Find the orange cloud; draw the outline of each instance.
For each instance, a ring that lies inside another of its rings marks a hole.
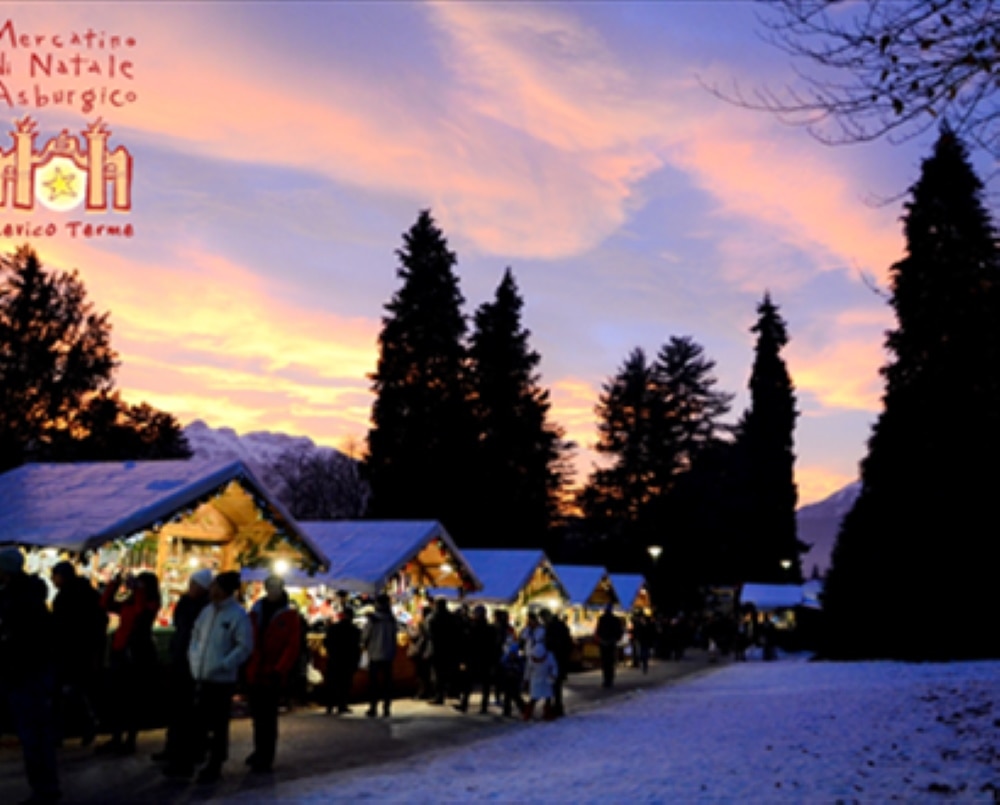
[[[319,442],[331,444],[366,433],[371,400],[366,375],[375,367],[378,319],[342,318],[324,312],[289,305],[281,300],[280,287],[225,259],[193,249],[184,250],[178,267],[134,260],[75,244],[71,252],[56,243],[41,256],[49,267],[79,266],[95,309],[112,313],[113,344],[124,358],[117,379],[125,397],[131,401],[143,400],[169,411],[184,422],[197,418],[238,430],[273,429],[308,434]]]
[[[857,479],[857,474],[848,474],[837,472],[821,466],[810,465],[805,467],[797,466],[795,470],[795,481],[798,488],[798,505],[801,506],[820,501]]]
[[[820,406],[819,410],[803,411],[806,416],[821,416],[830,409],[866,411],[880,410],[884,383],[879,371],[888,359],[883,347],[884,332],[891,322],[891,315],[887,308],[877,309],[854,309],[841,312],[827,322],[814,322],[810,334],[813,346],[809,344],[810,339],[794,340],[789,344],[788,365],[797,388],[812,395]],[[824,337],[817,339],[817,333]]]

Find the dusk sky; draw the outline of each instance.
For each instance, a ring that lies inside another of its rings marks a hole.
[[[788,324],[791,342],[785,353],[801,412],[795,439],[800,503],[815,501],[854,479],[880,399],[884,331],[893,324],[891,311],[863,278],[885,285],[888,267],[902,256],[901,194],[915,179],[933,141],[831,148],[767,115],[720,102],[702,83],[779,86],[794,77],[786,56],[761,41],[752,2],[450,2],[7,3],[0,6],[4,127],[0,147],[10,150],[15,121],[29,115],[38,122],[37,149],[64,127],[75,135],[99,117],[133,158],[132,209],[117,213],[0,209],[0,225],[56,222],[57,234],[26,238],[2,230],[6,252],[29,239],[49,268],[78,268],[97,309],[110,311],[123,396],[167,409],[185,424],[199,417],[214,426],[304,434],[330,446],[364,442],[372,399],[366,375],[375,369],[382,308],[399,286],[395,251],[420,210],[429,207],[455,253],[468,316],[491,295],[509,265],[526,301],[524,317],[554,401],[553,417],[579,445],[578,484],[594,462],[595,412],[599,389],[637,345],[652,355],[673,335],[691,335],[715,362],[720,389],[737,393],[731,422],[746,406],[756,304],[768,290]],[[41,75],[32,54],[64,61],[78,52],[89,58],[82,75]],[[133,226],[132,238],[72,235],[69,220]],[[86,111],[78,96],[88,89],[134,93],[121,108],[106,102]],[[89,29],[106,36],[104,48],[66,44]],[[54,103],[60,89],[77,91],[73,102]]]

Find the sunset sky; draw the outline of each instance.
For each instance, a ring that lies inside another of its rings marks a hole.
[[[652,355],[671,335],[691,335],[716,362],[720,388],[737,393],[732,422],[746,405],[756,305],[767,290],[781,309],[792,339],[785,355],[798,393],[797,468],[800,502],[815,501],[854,479],[879,402],[883,333],[893,322],[885,300],[872,290],[902,253],[900,194],[913,182],[932,141],[830,148],[766,115],[719,102],[703,85],[778,86],[794,77],[786,57],[761,41],[751,2],[449,2],[0,3],[2,149],[11,149],[14,122],[30,114],[37,122],[36,149],[65,127],[74,135],[99,117],[133,157],[132,210],[116,213],[0,209],[5,251],[29,239],[48,267],[78,268],[97,309],[110,311],[123,395],[211,425],[302,434],[334,446],[364,442],[372,400],[366,375],[374,369],[382,308],[397,288],[395,251],[420,210],[429,207],[456,254],[467,315],[490,298],[509,265],[526,300],[525,316],[559,423],[579,445],[579,483],[591,464],[599,388],[637,345]],[[131,238],[70,234],[69,220],[133,226]],[[86,112],[79,97],[88,89],[134,99],[118,108],[107,101]],[[56,234],[24,238],[4,226],[57,224]],[[38,60],[54,57],[51,75],[39,75]],[[55,104],[55,92],[72,89],[75,101]],[[67,44],[90,29],[89,47]]]

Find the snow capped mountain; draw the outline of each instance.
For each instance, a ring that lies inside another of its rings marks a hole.
[[[185,427],[184,432],[195,459],[242,460],[266,487],[299,519],[326,519],[361,516],[368,498],[367,485],[360,478],[357,463],[348,456],[332,448],[317,445],[308,437],[261,431],[240,435],[230,428],[212,428],[199,419]]]
[[[801,507],[796,511],[798,532],[798,539],[813,546],[802,558],[803,573],[808,577],[812,573],[813,567],[817,567],[821,574],[825,574],[830,566],[831,556],[842,519],[852,508],[860,492],[861,486],[860,480],[849,484],[821,501]]]
[[[332,448],[317,445],[308,437],[260,431],[239,435],[231,428],[211,428],[204,421],[196,420],[183,429],[195,458],[206,459],[238,459],[248,464],[254,473],[263,472],[266,468],[274,466],[280,457],[290,452],[309,454],[315,453],[331,455],[340,453]]]

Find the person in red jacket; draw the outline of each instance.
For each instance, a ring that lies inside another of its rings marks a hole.
[[[254,750],[245,762],[253,771],[264,772],[270,771],[274,761],[278,736],[278,713],[281,694],[298,659],[301,645],[301,624],[298,612],[290,606],[283,580],[275,575],[265,581],[266,595],[255,603],[251,611],[251,619],[254,631],[254,649],[246,669],[248,697],[253,724]]]
[[[145,688],[154,677],[158,660],[153,635],[153,628],[161,603],[158,579],[154,573],[146,570],[134,578],[118,573],[104,591],[100,602],[106,612],[119,614],[120,621],[111,639],[109,688],[111,695],[109,703],[110,740],[95,747],[98,754],[133,754],[136,749],[136,738],[144,713],[144,702],[148,701],[149,693]],[[123,587],[129,592],[124,599],[119,595]]]

